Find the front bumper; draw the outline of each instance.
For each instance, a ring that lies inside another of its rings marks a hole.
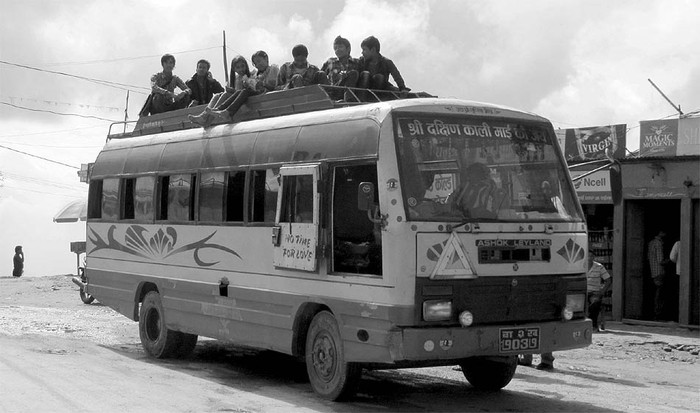
[[[540,353],[586,347],[592,343],[592,324],[590,318],[565,322],[534,323],[514,326],[506,325],[484,326],[457,328],[407,328],[389,332],[389,348],[392,361],[453,360],[476,356],[511,356],[519,354],[527,354]],[[499,351],[499,329],[511,327],[540,327],[540,343],[539,348],[525,351]]]

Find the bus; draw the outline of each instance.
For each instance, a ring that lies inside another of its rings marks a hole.
[[[204,128],[189,126],[183,112],[140,119],[134,131],[110,135],[90,171],[88,202],[86,292],[137,323],[144,352],[155,358],[184,357],[192,352],[200,336],[291,355],[304,361],[312,389],[323,398],[340,401],[354,395],[363,370],[459,365],[468,382],[476,388],[498,390],[509,384],[517,368],[517,356],[585,347],[591,343],[592,325],[586,314],[587,233],[585,220],[551,122],[537,115],[497,105],[417,94],[343,104],[332,100],[320,86],[253,97],[232,122]]]

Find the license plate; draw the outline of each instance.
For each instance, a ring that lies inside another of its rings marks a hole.
[[[528,327],[526,328],[504,328],[499,330],[499,352],[503,353],[512,352],[516,352],[534,350],[539,350],[540,344],[540,327]]]

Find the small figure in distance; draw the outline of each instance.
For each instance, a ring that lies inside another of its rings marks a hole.
[[[196,72],[191,79],[186,82],[187,87],[189,87],[191,91],[191,101],[190,106],[208,104],[211,100],[214,94],[224,92],[224,89],[220,83],[212,77],[210,70],[210,64],[206,59],[202,59],[197,62]]]
[[[375,36],[369,36],[361,42],[362,54],[359,63],[361,72],[358,87],[379,90],[399,91],[404,94],[410,91],[406,86],[400,73],[393,61],[380,54],[380,42]],[[397,86],[392,85],[389,81],[390,74]]]
[[[328,84],[328,80],[325,72],[319,70],[315,65],[309,64],[307,60],[308,54],[308,50],[306,46],[299,44],[292,48],[292,55],[294,60],[291,62],[286,62],[280,69],[278,80],[278,88],[283,90],[317,84]]]
[[[338,35],[334,40],[333,46],[336,57],[331,57],[322,65],[322,71],[327,75],[330,85],[335,86],[356,87],[359,79],[359,60],[350,56],[351,48],[349,40]]]
[[[225,92],[214,95],[208,105],[201,114],[194,116],[188,114],[188,119],[192,122],[206,128],[210,126],[215,120],[226,121],[230,121],[235,113],[245,102],[250,95],[255,93],[255,79],[253,79],[247,62],[243,56],[239,55],[233,58],[231,62],[231,72],[229,78],[229,86],[226,87]]]
[[[275,90],[277,87],[277,83],[280,70],[279,66],[275,64],[269,64],[269,59],[267,54],[265,51],[259,50],[252,55],[251,60],[255,68],[252,74],[256,81],[255,88],[256,92],[260,94]]]
[[[162,71],[155,74],[151,77],[151,82],[152,92],[141,111],[139,116],[161,113],[184,108],[189,106],[191,91],[185,83],[178,76],[173,74],[173,70],[175,66],[175,56],[168,54],[164,54],[161,59]],[[180,89],[180,93],[174,93],[176,87]]]
[[[588,311],[588,315],[592,322],[594,331],[600,331],[601,323],[599,319],[599,315],[602,307],[602,300],[612,284],[612,278],[604,266],[595,260],[595,256],[593,250],[589,249],[587,279],[587,294],[589,306]],[[601,287],[601,281],[603,285]]]
[[[15,254],[13,258],[13,271],[12,273],[13,277],[20,277],[23,275],[24,259],[24,254],[22,250],[22,246],[15,246]]]

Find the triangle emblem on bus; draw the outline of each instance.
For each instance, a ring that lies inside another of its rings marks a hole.
[[[466,278],[476,278],[476,274],[470,261],[467,256],[463,245],[456,232],[452,232],[444,247],[442,252],[430,276],[431,279]]]

